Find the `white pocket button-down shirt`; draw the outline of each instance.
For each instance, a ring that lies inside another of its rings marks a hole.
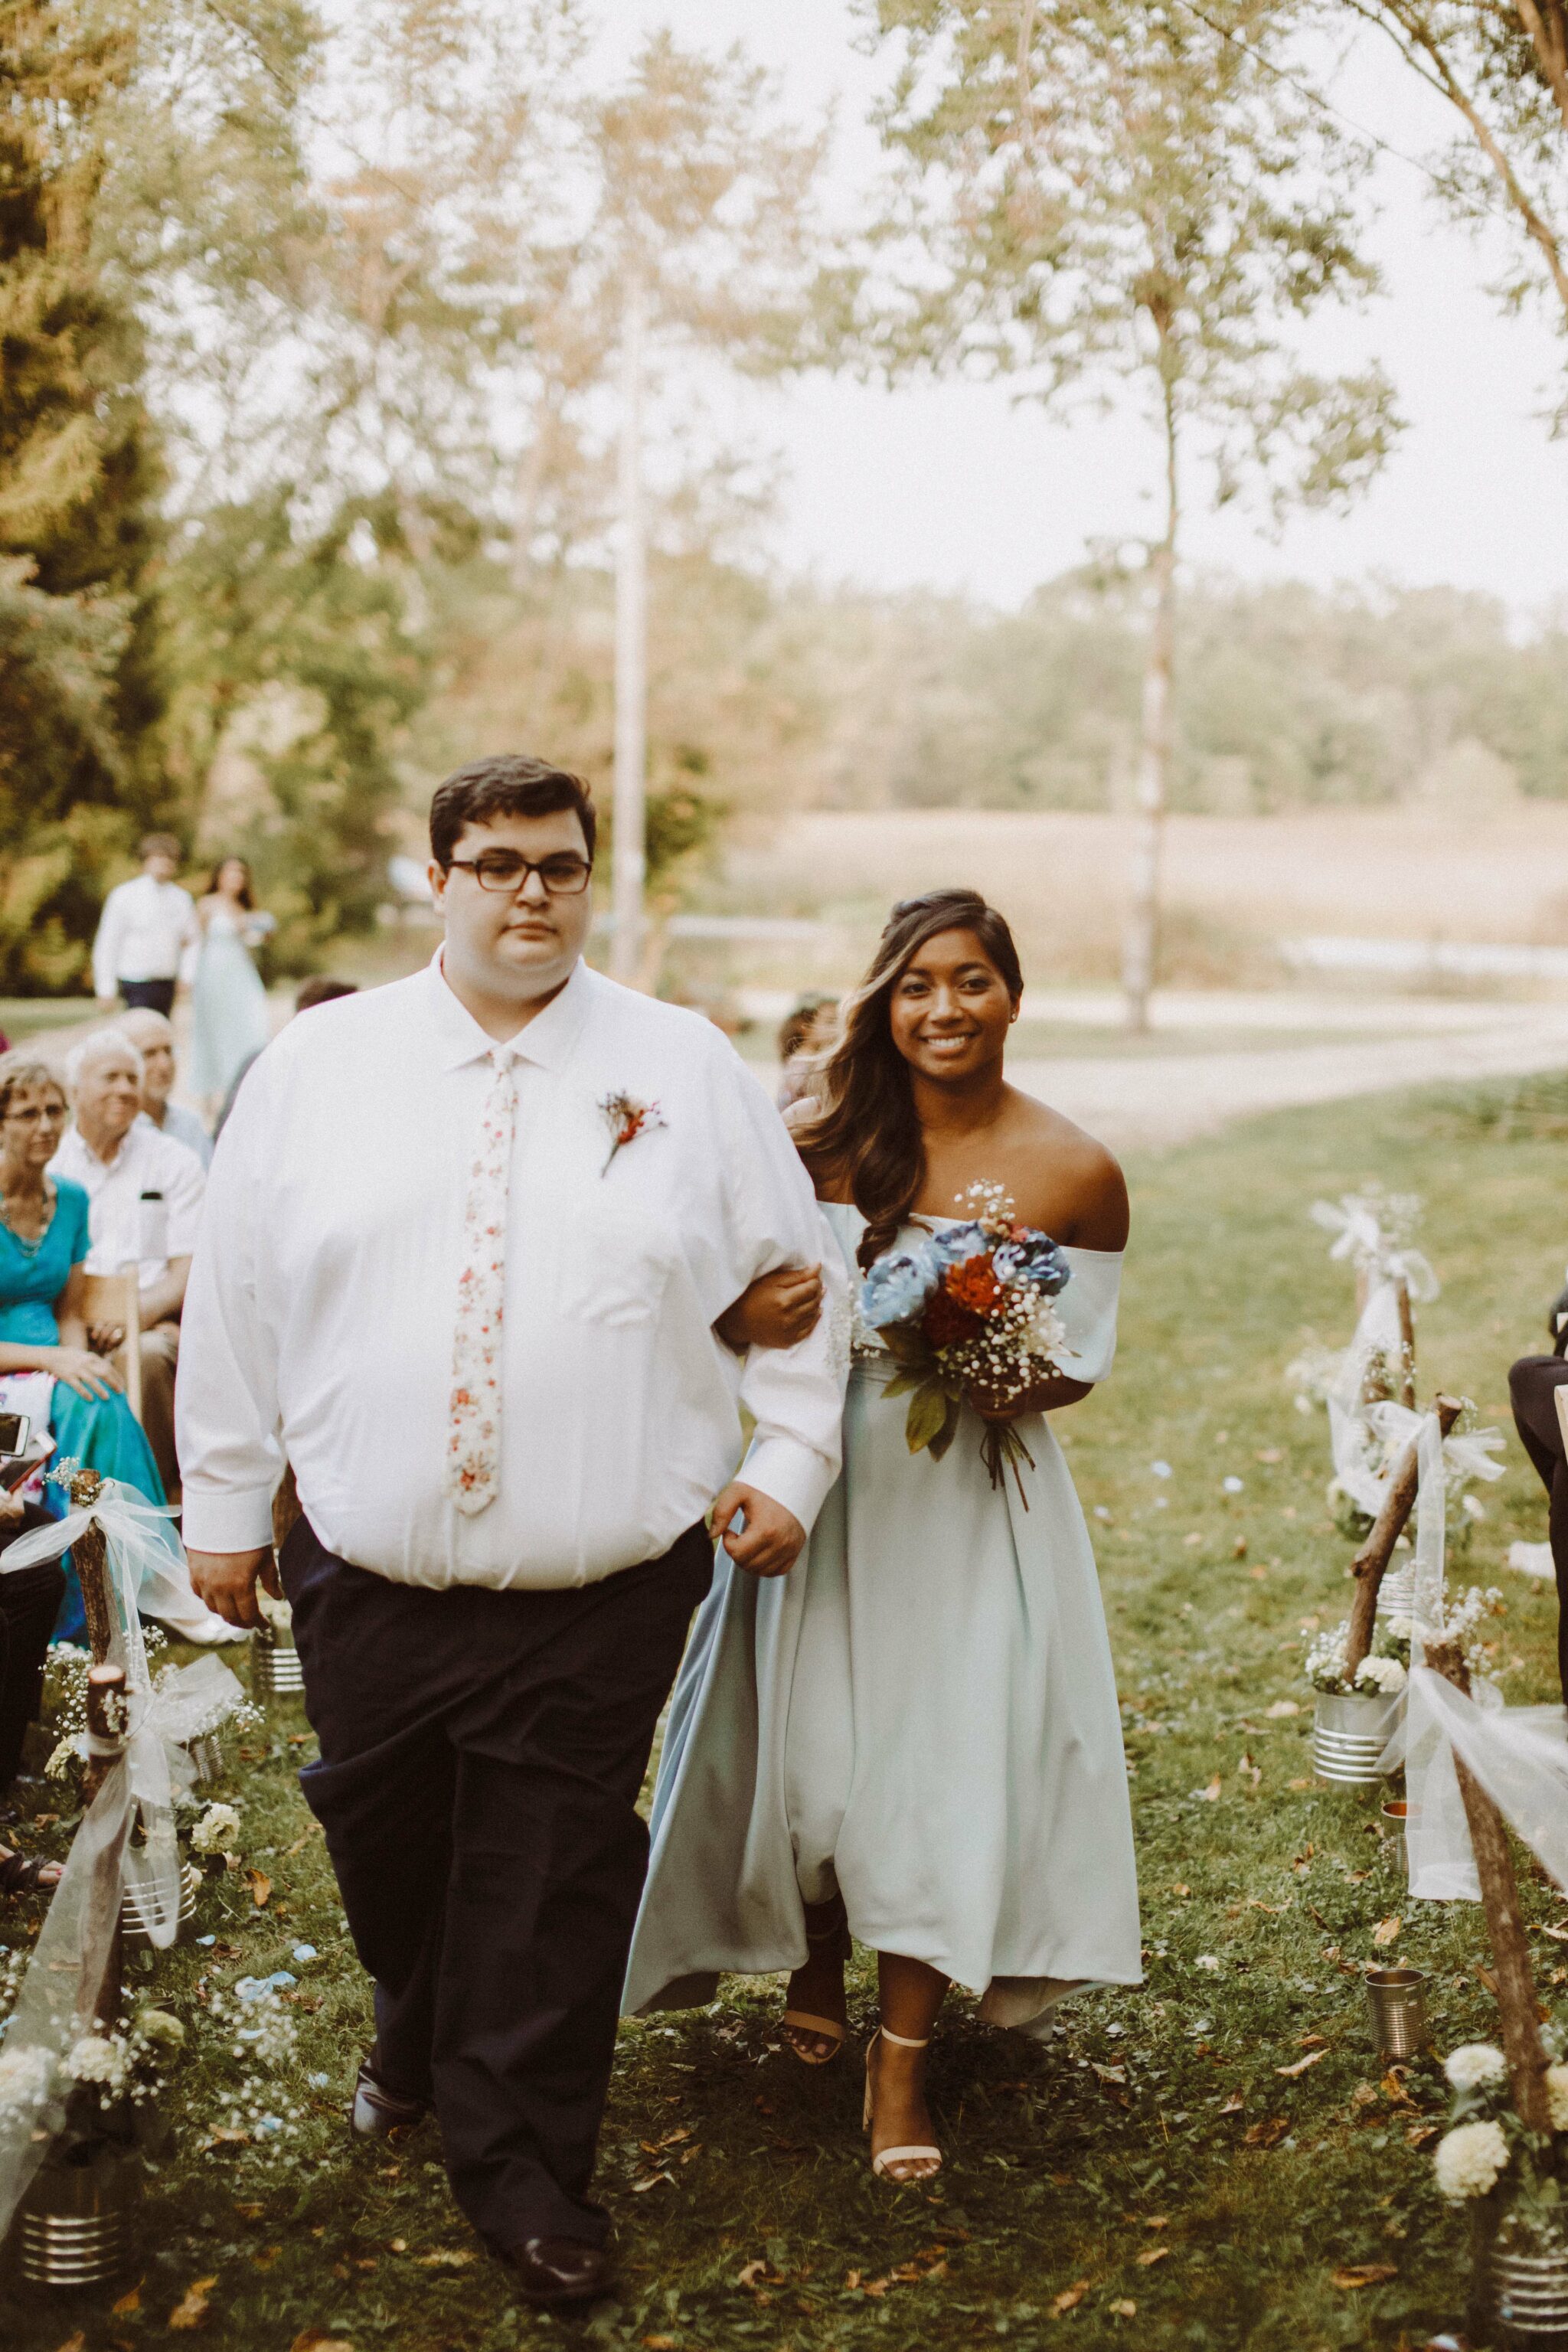
[[[205,1177],[195,1153],[139,1116],[110,1160],[103,1161],[90,1150],[75,1126],[68,1128],[50,1165],[50,1172],[80,1185],[89,1195],[90,1245],[86,1264],[89,1274],[113,1274],[136,1262],[143,1287],[164,1276],[170,1259],[192,1256],[202,1222]],[[162,1202],[143,1201],[145,1193],[160,1194]]]
[[[705,1513],[740,1460],[742,1403],[757,1425],[744,1475],[810,1526],[838,1470],[844,1378],[842,1266],[779,1114],[722,1035],[700,1016],[626,990],[584,966],[513,1041],[519,1101],[508,1194],[500,1493],[480,1515],[458,1515],[442,1486],[464,1213],[493,1045],[445,982],[437,961],[413,978],[311,1010],[283,1030],[249,1073],[216,1150],[183,1322],[177,1409],[186,1544],[210,1552],[252,1549],[270,1539],[270,1496],[286,1458],[316,1535],[336,1555],[401,1582],[552,1588],[592,1581],[663,1552]],[[784,1264],[822,1262],[829,1296],[816,1330],[796,1348],[733,1357],[711,1324],[757,1275]],[[658,1107],[659,1119],[614,1156],[603,1099],[619,1093]]]
[[[142,874],[111,889],[105,900],[92,951],[94,990],[100,1000],[115,997],[121,981],[173,980],[178,975],[186,951],[200,940],[199,928],[191,895],[179,885]]]

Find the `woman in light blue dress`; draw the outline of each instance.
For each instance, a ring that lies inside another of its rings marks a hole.
[[[1135,1867],[1114,1675],[1086,1522],[1047,1414],[1079,1401],[1110,1370],[1127,1211],[1121,1175],[1108,1152],[1062,1117],[1005,1085],[1002,1057],[1023,984],[1007,926],[973,892],[941,892],[897,908],[826,1075],[826,1107],[813,1105],[795,1130],[837,1245],[857,1275],[910,1230],[955,1221],[972,1183],[1002,1183],[1019,1219],[1061,1242],[1071,1277],[1055,1302],[1067,1331],[1067,1361],[1019,1400],[976,1399],[941,1460],[908,1450],[905,1399],[882,1393],[892,1363],[863,1329],[856,1346],[846,1411],[844,1470],[794,1571],[766,1583],[736,1572],[722,1553],[677,1685],[654,1801],[649,1876],[629,1966],[626,2005],[632,2013],[711,2000],[721,1972],[792,1971],[783,2024],[804,2063],[826,2063],[845,2040],[844,1965],[851,1935],[879,1954],[880,2025],[867,2053],[867,2116],[874,2169],[898,2183],[930,2178],[942,2162],[923,2095],[925,2051],[950,1981],[977,1993],[985,2020],[1037,2031],[1063,1993],[1142,1979]],[[980,1454],[985,1420],[1014,1420],[1033,1461],[995,1486]]]
[[[166,1499],[151,1446],[128,1404],[118,1371],[89,1349],[82,1302],[89,1245],[89,1201],[81,1187],[47,1173],[65,1124],[67,1107],[58,1081],[45,1066],[15,1052],[0,1060],[0,1375],[45,1375],[49,1382],[47,1412],[58,1455],[125,1482],[160,1507]],[[77,1640],[86,1628],[75,1570],[68,1570],[68,1590],[56,1637]],[[64,1508],[55,1489],[54,1507]]]
[[[266,992],[251,955],[275,928],[272,917],[255,908],[249,869],[243,859],[229,856],[216,866],[208,893],[197,903],[202,936],[192,975],[192,1084],[213,1117],[223,1102],[237,1071],[269,1042],[271,1031]]]

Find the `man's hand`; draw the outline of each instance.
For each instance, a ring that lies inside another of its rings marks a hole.
[[[794,1564],[805,1542],[805,1530],[793,1514],[769,1496],[741,1481],[732,1481],[718,1497],[710,1517],[710,1528],[737,1567],[761,1578],[785,1574]],[[737,1531],[732,1523],[739,1513],[744,1513],[745,1528]]]
[[[187,1553],[194,1589],[208,1608],[229,1622],[243,1629],[258,1629],[264,1622],[255,1595],[258,1580],[274,1600],[283,1598],[271,1546],[237,1553],[214,1554],[192,1550]]]

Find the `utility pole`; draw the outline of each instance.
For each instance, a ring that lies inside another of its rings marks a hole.
[[[646,528],[642,469],[642,417],[647,297],[641,260],[634,255],[628,261],[623,293],[620,382],[619,510],[616,566],[614,814],[611,975],[633,985],[640,970],[645,917],[646,838],[647,626]]]

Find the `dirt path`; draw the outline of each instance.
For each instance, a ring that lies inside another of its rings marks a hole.
[[[1016,1083],[1049,1102],[1118,1150],[1174,1144],[1255,1113],[1418,1086],[1568,1067],[1568,1005],[1536,1006],[1525,1019],[1518,1006],[1500,1007],[1497,1024],[1455,1032],[1253,1050],[1099,1058],[1092,1055],[1018,1061],[1010,1066]]]

